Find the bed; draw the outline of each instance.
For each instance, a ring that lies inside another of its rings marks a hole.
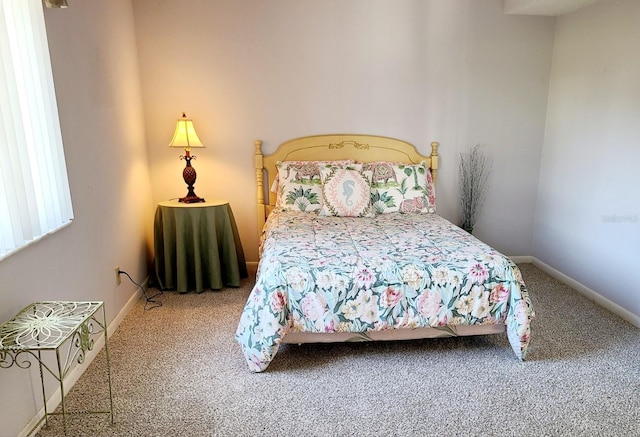
[[[260,247],[260,258],[255,285],[248,298],[235,333],[251,372],[262,372],[268,367],[282,343],[332,342],[412,339],[451,336],[506,334],[516,358],[525,359],[530,339],[530,326],[534,313],[520,270],[511,260],[436,213],[435,190],[439,162],[438,143],[431,143],[431,154],[422,156],[411,143],[391,138],[366,135],[321,135],[295,139],[281,144],[273,154],[263,155],[261,141],[255,141],[255,159]]]

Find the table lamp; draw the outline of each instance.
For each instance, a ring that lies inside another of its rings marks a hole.
[[[184,112],[181,118],[177,120],[176,128],[173,138],[168,147],[177,147],[184,148],[186,154],[179,157],[187,162],[183,172],[183,178],[188,187],[188,192],[186,196],[179,199],[180,202],[191,203],[203,202],[206,200],[199,197],[195,194],[193,186],[196,180],[196,171],[191,165],[191,160],[197,157],[190,154],[190,148],[202,148],[204,147],[197,135],[194,128],[192,120],[187,118]]]

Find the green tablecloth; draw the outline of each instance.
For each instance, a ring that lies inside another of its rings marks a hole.
[[[154,247],[156,278],[161,289],[174,289],[180,292],[194,291],[200,292],[206,289],[220,289],[226,286],[239,287],[241,278],[248,277],[244,254],[232,211],[228,203],[219,201],[190,204],[184,204],[177,201],[168,201],[159,203],[156,211],[154,225]]]

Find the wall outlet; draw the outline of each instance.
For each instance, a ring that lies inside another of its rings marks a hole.
[[[121,283],[120,270],[118,266],[115,267],[116,280],[116,284],[117,286],[121,285]]]

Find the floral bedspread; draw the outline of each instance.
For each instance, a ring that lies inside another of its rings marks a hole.
[[[264,371],[276,354],[282,338],[291,332],[312,332],[316,333],[347,332],[357,333],[393,329],[410,329],[420,327],[454,327],[458,325],[506,324],[509,341],[518,359],[525,359],[530,337],[530,322],[535,314],[519,269],[511,260],[436,214],[379,214],[372,218],[323,217],[315,214],[289,211],[270,214],[265,226],[262,251],[256,283],[246,303],[235,336],[242,348],[251,371]]]

